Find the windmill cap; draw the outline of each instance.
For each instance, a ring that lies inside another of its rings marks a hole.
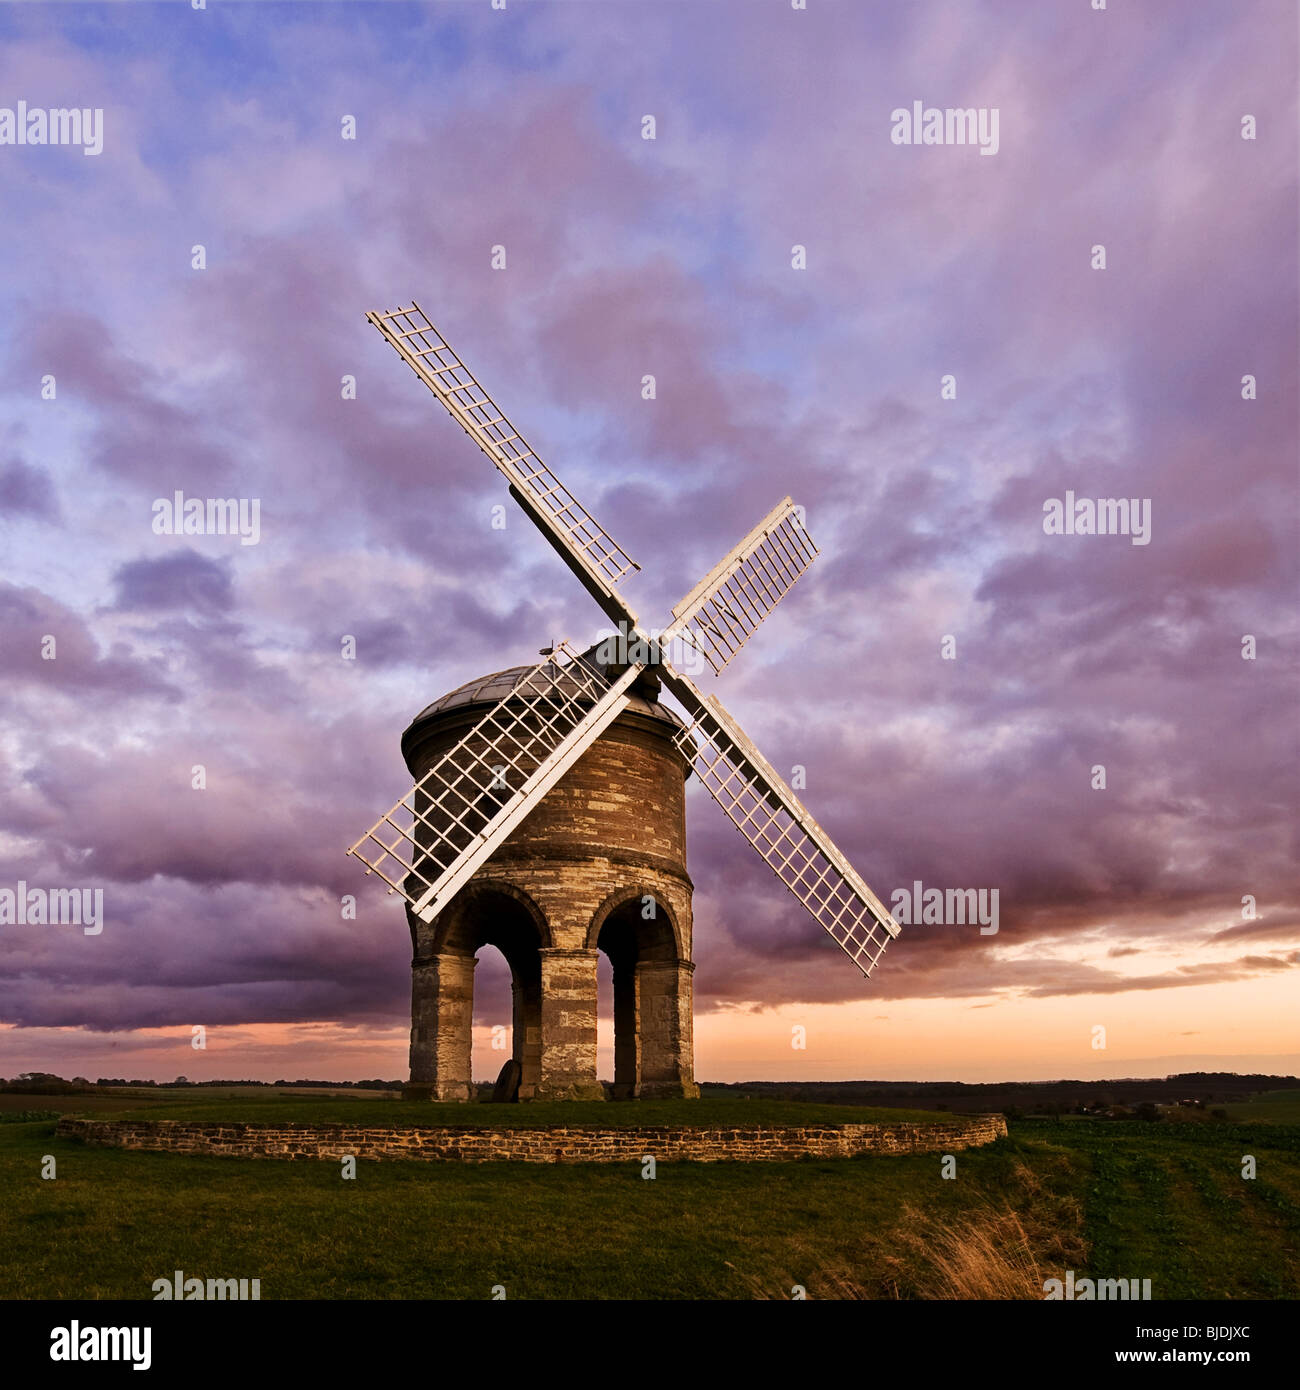
[[[435,700],[416,715],[402,735],[402,752],[408,761],[416,743],[427,726],[454,712],[458,713],[479,706],[483,712],[509,696],[535,668],[528,665],[521,665],[473,679]],[[639,692],[639,685],[629,690],[626,714],[635,714],[658,721],[675,731],[685,727],[677,714],[662,702]]]

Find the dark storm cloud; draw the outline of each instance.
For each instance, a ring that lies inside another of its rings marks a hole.
[[[180,693],[165,680],[158,662],[139,658],[122,644],[112,643],[103,652],[87,619],[33,587],[21,587],[0,581],[0,646],[4,654],[4,674],[9,692],[25,686],[48,687],[91,700],[107,695],[176,698]]]
[[[215,613],[229,610],[235,601],[229,569],[188,549],[159,558],[134,560],[120,566],[114,574],[115,608],[128,610],[192,609],[201,613]]]
[[[34,519],[53,522],[60,518],[57,496],[51,479],[45,471],[18,458],[12,458],[0,466],[0,517],[30,516]]]

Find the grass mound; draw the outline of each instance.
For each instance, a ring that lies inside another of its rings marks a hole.
[[[110,1118],[262,1124],[351,1124],[369,1126],[461,1126],[526,1129],[539,1126],[656,1126],[710,1128],[746,1126],[790,1126],[857,1123],[929,1123],[951,1117],[932,1111],[916,1111],[733,1098],[620,1102],[531,1102],[520,1104],[405,1102],[399,1099],[303,1096],[288,1094],[195,1097],[192,1091],[174,1093],[176,1098],[122,1109]],[[109,1118],[103,1111],[95,1111],[94,1118]],[[80,1113],[74,1105],[66,1113]]]

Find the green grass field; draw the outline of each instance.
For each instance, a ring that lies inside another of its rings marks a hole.
[[[49,1111],[94,1117],[145,1120],[221,1121],[229,1123],[321,1123],[439,1125],[510,1128],[567,1124],[625,1126],[690,1124],[696,1126],[791,1125],[906,1122],[933,1123],[952,1118],[944,1112],[724,1097],[691,1101],[640,1101],[634,1104],[599,1102],[542,1102],[514,1105],[403,1102],[394,1095],[354,1091],[269,1091],[264,1088],[233,1088],[226,1090],[121,1091],[115,1094],[90,1096],[38,1096],[0,1093],[0,1123],[6,1112]]]
[[[152,1281],[181,1269],[199,1277],[260,1278],[263,1298],[486,1298],[501,1284],[510,1298],[784,1298],[797,1282],[814,1298],[1039,1297],[1043,1280],[1073,1268],[1078,1276],[1151,1279],[1155,1298],[1294,1298],[1300,1295],[1300,1126],[1262,1123],[1165,1124],[1029,1122],[1013,1125],[1011,1139],[956,1155],[956,1179],[942,1179],[939,1155],[775,1164],[660,1164],[655,1180],[642,1180],[640,1165],[460,1165],[414,1162],[360,1163],[355,1181],[342,1181],[338,1164],[195,1158],[94,1148],[55,1138],[51,1120],[0,1123],[0,1297],[150,1298]],[[122,1106],[88,1106],[83,1098],[22,1097],[9,1111],[146,1114],[153,1118],[321,1119],[407,1111],[400,1102],[323,1096],[203,1097],[180,1091],[142,1108],[138,1097],[122,1096]],[[756,1119],[860,1118],[847,1108],[728,1100],[725,1108]],[[602,1122],[670,1123],[691,1105],[664,1103],[672,1118],[650,1118],[650,1105],[593,1105]],[[477,1110],[493,1123],[501,1110],[538,1122],[543,1107],[453,1107],[462,1124]],[[57,1179],[39,1176],[46,1153],[57,1159]],[[1254,1181],[1240,1176],[1246,1153],[1258,1163]]]
[[[915,1111],[762,1100],[704,1099],[692,1102],[647,1100],[635,1103],[579,1102],[539,1102],[507,1105],[409,1102],[392,1099],[250,1096],[233,1099],[192,1099],[193,1091],[160,1109],[156,1107],[124,1109],[119,1118],[264,1123],[276,1122],[429,1125],[513,1128],[547,1125],[653,1126],[658,1125],[728,1126],[907,1121],[931,1123],[950,1117],[935,1111]]]

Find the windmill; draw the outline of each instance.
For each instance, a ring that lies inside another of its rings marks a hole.
[[[543,659],[347,851],[406,900],[414,916],[431,923],[624,710],[636,683],[657,675],[687,714],[676,740],[679,751],[731,823],[860,970],[868,978],[899,928],[888,911],[714,695],[706,695],[667,659],[677,642],[686,645],[720,674],[817,555],[799,508],[787,497],[769,512],[672,610],[672,623],[660,633],[647,633],[617,587],[638,568],[530,447],[415,302],[409,307],[366,317],[504,476],[511,494],[618,630],[618,660],[609,661],[560,641],[542,653]]]

